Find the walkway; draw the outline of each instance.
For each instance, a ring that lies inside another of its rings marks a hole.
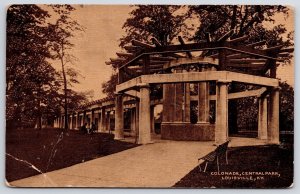
[[[66,168],[35,176],[19,180],[9,183],[10,186],[25,187],[171,187],[189,172],[197,165],[197,159],[212,151],[215,147],[212,142],[197,142],[167,141],[161,140],[153,144],[148,144],[104,157],[93,160]],[[246,145],[261,145],[265,143],[260,140],[247,138],[233,138],[229,146]]]

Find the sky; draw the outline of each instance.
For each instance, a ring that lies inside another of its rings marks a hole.
[[[98,100],[106,96],[102,92],[101,84],[109,79],[113,71],[111,67],[105,64],[105,61],[109,61],[109,58],[115,58],[116,54],[115,53],[120,51],[119,44],[119,39],[125,34],[125,30],[122,27],[128,17],[132,7],[125,5],[119,6],[121,5],[75,5],[76,10],[72,13],[71,17],[78,21],[81,25],[85,27],[85,31],[79,34],[76,34],[75,38],[72,40],[75,45],[72,52],[78,59],[77,63],[73,67],[79,71],[82,76],[79,77],[80,84],[74,85],[74,89],[80,92],[94,90],[94,98],[89,100]],[[292,60],[292,65],[279,66],[277,73],[278,77],[282,79],[282,81],[287,81],[290,85],[294,86],[294,65]],[[286,18],[281,15],[276,16],[276,24],[282,23],[286,25],[288,29],[293,29],[294,25],[294,20],[292,12],[288,18]],[[272,24],[265,24],[268,25],[272,28]]]

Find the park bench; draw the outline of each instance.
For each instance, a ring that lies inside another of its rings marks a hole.
[[[226,160],[226,164],[228,164],[227,151],[228,146],[229,142],[230,141],[227,141],[222,144],[221,144],[213,151],[203,157],[199,158],[198,161],[199,163],[202,159],[205,163],[206,161],[205,167],[203,172],[205,172],[207,167],[208,162],[214,162],[216,159],[218,171],[219,173],[219,157],[222,157],[220,156],[225,155]],[[201,163],[200,162],[199,167],[200,172],[202,171],[201,167]]]

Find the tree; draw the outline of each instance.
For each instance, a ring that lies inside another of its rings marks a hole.
[[[108,98],[114,98],[116,89],[116,86],[118,82],[118,75],[116,74],[112,74],[110,78],[107,82],[102,83],[102,92],[107,95]]]
[[[127,34],[127,35],[121,38],[120,46],[122,47],[130,42],[134,39],[145,42],[150,42],[149,38],[152,37],[156,38],[162,45],[167,45],[171,43],[173,39],[181,33],[187,32],[187,26],[184,22],[186,18],[186,15],[180,13],[182,6],[176,5],[137,5],[134,10],[130,12],[130,17],[126,21],[123,26]]]
[[[287,131],[293,131],[294,129],[294,88],[285,82],[280,82],[280,116],[279,114],[280,122],[280,130]]]
[[[57,75],[55,70],[48,61],[51,57],[49,49],[49,42],[47,37],[48,29],[46,21],[50,16],[48,12],[35,5],[13,5],[8,8],[7,15],[7,29],[6,70],[6,113],[7,127],[32,126],[43,111],[41,105],[46,103],[47,95],[56,91],[59,86],[55,79]]]
[[[162,45],[168,45],[181,33],[185,35],[188,33],[188,28],[184,21],[186,20],[186,15],[181,11],[183,6],[173,5],[136,5],[134,10],[130,11],[130,17],[124,22],[123,28],[127,34],[120,39],[120,47],[122,48],[126,45],[131,43],[132,39],[137,40],[147,43],[151,43],[149,38],[155,38]],[[117,81],[117,75],[113,74],[108,82],[102,84],[103,92],[110,97],[114,97],[115,88]],[[162,90],[159,86],[153,89],[154,92],[160,92],[157,90]]]
[[[274,25],[276,15],[281,14],[287,17],[289,13],[288,7],[277,5],[274,6],[270,5],[197,5],[195,6],[189,6],[190,9],[188,13],[189,16],[195,15],[199,18],[200,24],[192,40],[198,42],[203,41],[207,41],[207,34],[209,34],[212,41],[216,41],[226,33],[233,29],[233,32],[230,38],[237,38],[248,34],[249,38],[242,43],[244,44],[249,44],[255,42],[266,40],[266,45],[270,47],[278,45],[282,45],[286,47],[293,45],[293,37],[291,32],[285,37],[287,30],[283,24]],[[229,103],[229,120],[230,130],[233,134],[237,132],[237,118],[238,112],[237,108],[241,107],[245,108],[247,106],[239,106],[247,102],[244,100],[231,100]],[[230,92],[235,92],[239,91],[243,88],[236,84],[230,86]],[[270,24],[274,27],[271,28],[265,24]],[[239,111],[242,115],[244,111]],[[287,64],[290,60],[286,60]],[[288,59],[292,57],[291,54]]]
[[[58,16],[58,18],[54,24],[49,24],[50,31],[49,35],[52,43],[51,45],[51,49],[53,53],[53,58],[60,61],[61,67],[61,73],[63,86],[64,112],[65,115],[68,115],[68,99],[71,94],[69,91],[68,86],[72,86],[73,83],[79,83],[77,79],[78,75],[79,75],[77,71],[69,65],[74,63],[77,59],[72,55],[70,51],[74,46],[71,39],[76,31],[82,31],[85,29],[70,17],[71,12],[76,9],[70,5],[52,5],[53,10]],[[66,117],[64,125],[64,129],[68,129],[68,117]]]

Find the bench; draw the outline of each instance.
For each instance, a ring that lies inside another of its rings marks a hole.
[[[219,157],[223,155],[225,155],[226,159],[226,164],[228,164],[227,151],[228,145],[230,141],[227,141],[222,144],[221,144],[212,152],[211,152],[203,157],[199,158],[198,161],[199,163],[202,159],[205,163],[206,161],[205,167],[203,172],[205,172],[207,167],[208,162],[214,162],[215,160],[217,161],[217,165],[218,171],[219,173]],[[202,171],[201,167],[201,163],[200,162],[199,167],[200,172]]]

